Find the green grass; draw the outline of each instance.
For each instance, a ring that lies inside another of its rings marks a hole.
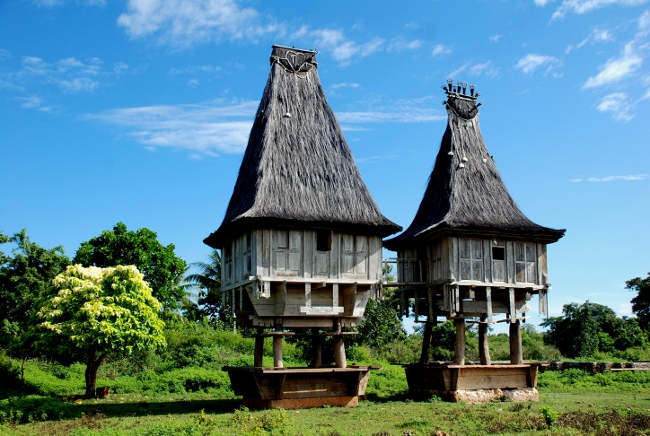
[[[15,425],[2,424],[0,433],[10,435],[182,435],[384,435],[430,435],[440,430],[449,435],[557,435],[576,434],[615,435],[650,435],[650,412],[648,408],[650,388],[634,397],[613,393],[583,395],[561,394],[541,394],[540,403],[492,403],[477,405],[457,403],[399,401],[362,401],[357,408],[325,408],[284,411],[279,410],[251,411],[240,407],[238,401],[213,400],[202,394],[150,398],[131,396],[121,396],[102,402],[92,400],[68,406],[75,408],[77,415],[66,419]],[[555,415],[552,420],[546,419],[550,415]]]
[[[449,435],[587,435],[650,435],[650,384],[647,372],[611,372],[592,376],[582,371],[547,372],[540,375],[540,401],[536,403],[492,403],[477,405],[441,402],[435,398],[429,401],[419,402],[408,399],[403,367],[385,364],[382,370],[372,372],[367,391],[368,400],[362,400],[357,408],[324,408],[289,411],[250,411],[241,407],[241,400],[219,387],[194,387],[188,393],[187,380],[200,381],[212,376],[196,367],[167,372],[176,393],[116,393],[106,400],[81,400],[63,395],[16,395],[0,399],[0,434],[12,436],[33,435],[277,435],[309,435],[326,436],[349,435],[430,435],[440,430]],[[69,372],[59,369],[56,379],[79,384],[78,369],[71,368]],[[46,368],[40,367],[41,373],[34,371],[40,382],[59,386],[57,382],[41,374]],[[66,385],[58,392],[68,392]],[[60,388],[50,387],[49,393]]]

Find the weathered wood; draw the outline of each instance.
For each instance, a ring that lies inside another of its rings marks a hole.
[[[493,309],[491,291],[491,287],[486,287],[486,314],[486,318],[488,322],[492,322],[492,319]]]
[[[321,338],[317,336],[313,336],[314,352],[313,366],[314,368],[318,368],[322,366],[322,340]]]
[[[491,365],[491,360],[489,346],[488,336],[488,332],[487,315],[481,315],[481,321],[478,327],[479,353],[480,361],[481,365]]]
[[[511,364],[519,365],[523,363],[523,358],[522,339],[520,321],[510,322],[509,334],[510,348],[510,358]]]
[[[510,305],[499,301],[492,300],[492,296],[490,294],[491,311],[488,307],[487,300],[463,301],[463,314],[487,314],[490,312],[493,314],[501,313],[510,315],[511,309]],[[524,301],[519,301],[514,303],[514,311],[515,315],[518,313],[530,312],[530,305]]]
[[[345,347],[343,337],[342,335],[337,335],[333,337],[334,354],[335,360],[335,366],[338,368],[346,368],[347,366]]]
[[[431,343],[432,335],[432,330],[436,323],[428,320],[425,324],[423,334],[423,340],[421,354],[420,359],[420,363],[427,363],[429,360]]]
[[[465,348],[466,344],[465,335],[465,320],[461,318],[455,318],[454,322],[456,329],[456,344],[454,358],[453,362],[458,365],[465,365]]]
[[[258,334],[255,338],[254,362],[254,367],[263,367],[263,358],[264,340],[264,336]]]
[[[540,315],[547,315],[548,313],[548,302],[547,291],[548,290],[544,289],[539,291],[538,297],[539,301],[538,300],[539,305],[538,310]]]
[[[516,304],[515,296],[515,292],[514,288],[509,288],[509,308],[508,312],[512,323],[516,322],[516,309],[515,302]]]

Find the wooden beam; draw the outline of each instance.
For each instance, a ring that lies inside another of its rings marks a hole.
[[[311,283],[306,283],[304,284],[305,290],[305,306],[307,307],[311,307],[312,303]]]
[[[511,323],[515,323],[517,321],[516,318],[515,297],[515,292],[514,288],[509,288],[509,314],[511,322]]]

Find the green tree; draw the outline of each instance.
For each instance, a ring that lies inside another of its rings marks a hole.
[[[626,289],[636,292],[638,295],[631,300],[633,313],[636,315],[639,326],[646,332],[650,333],[650,272],[647,277],[643,279],[641,277],[637,277],[626,282]]]
[[[86,398],[94,398],[97,372],[106,357],[120,357],[138,351],[165,347],[164,322],[158,317],[161,305],[152,295],[152,291],[135,266],[118,266],[114,268],[83,267],[79,265],[70,266],[53,280],[56,294],[45,299],[36,316],[38,322],[26,334],[26,342],[31,341],[36,351],[43,355],[66,364],[76,361],[85,363]]]
[[[546,339],[547,343],[555,345],[565,357],[590,357],[597,351],[608,353],[618,350],[622,351],[630,347],[645,346],[647,342],[645,337],[640,330],[635,320],[624,320],[616,316],[615,312],[609,307],[587,301],[583,304],[572,303],[563,306],[563,316],[550,318],[542,323],[542,326],[547,327]]]
[[[402,341],[406,339],[407,335],[402,323],[401,316],[398,310],[399,300],[396,295],[396,288],[386,287],[383,291],[383,299],[370,299],[367,304],[365,310],[364,318],[357,329],[358,333],[354,341],[360,345],[364,345],[374,348],[379,348],[389,343],[397,341]],[[395,281],[392,265],[385,263],[382,268],[382,277],[384,282],[388,284]]]
[[[0,233],[0,243],[14,243],[15,247],[10,256],[0,251],[0,317],[0,346],[8,347],[17,336],[17,333],[26,329],[34,312],[38,309],[37,300],[51,289],[53,279],[71,263],[60,245],[51,249],[46,249],[31,241],[24,229],[10,237]],[[13,349],[13,355],[22,354],[19,349]]]
[[[406,340],[407,335],[395,306],[395,302],[390,299],[377,300],[371,299],[366,306],[364,318],[358,328],[358,332],[355,342],[361,345],[366,345],[372,348],[379,348],[391,342]]]
[[[82,243],[73,259],[73,263],[85,266],[110,267],[121,265],[134,265],[140,270],[151,287],[154,297],[161,302],[165,309],[175,309],[185,296],[185,290],[177,285],[176,280],[178,276],[183,274],[187,266],[185,261],[175,255],[173,243],[164,247],[157,239],[157,234],[149,229],[142,228],[136,231],[128,231],[124,223],[118,222],[111,231],[105,230],[99,236]]]
[[[221,259],[218,249],[213,249],[209,255],[209,260],[206,262],[195,262],[190,265],[198,271],[185,277],[188,282],[193,284],[199,289],[198,300],[200,311],[197,315],[209,317],[212,323],[223,329],[228,329],[232,328],[234,321],[230,305],[224,301],[221,286],[222,268]]]

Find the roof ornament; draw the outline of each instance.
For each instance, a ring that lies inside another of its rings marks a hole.
[[[294,48],[290,48],[285,52],[285,56],[281,57],[273,54],[270,58],[270,62],[271,66],[276,63],[282,66],[285,71],[296,75],[296,77],[302,78],[306,78],[309,71],[313,68],[318,66],[315,57],[319,50],[298,50]],[[277,48],[282,46],[273,46]]]
[[[448,96],[456,98],[475,101],[480,95],[480,93],[476,92],[474,84],[470,84],[466,83],[468,82],[458,81],[456,85],[453,84],[453,78],[448,78],[446,84],[441,86],[447,95]],[[469,87],[469,93],[467,92]],[[446,102],[442,103],[446,105]]]

